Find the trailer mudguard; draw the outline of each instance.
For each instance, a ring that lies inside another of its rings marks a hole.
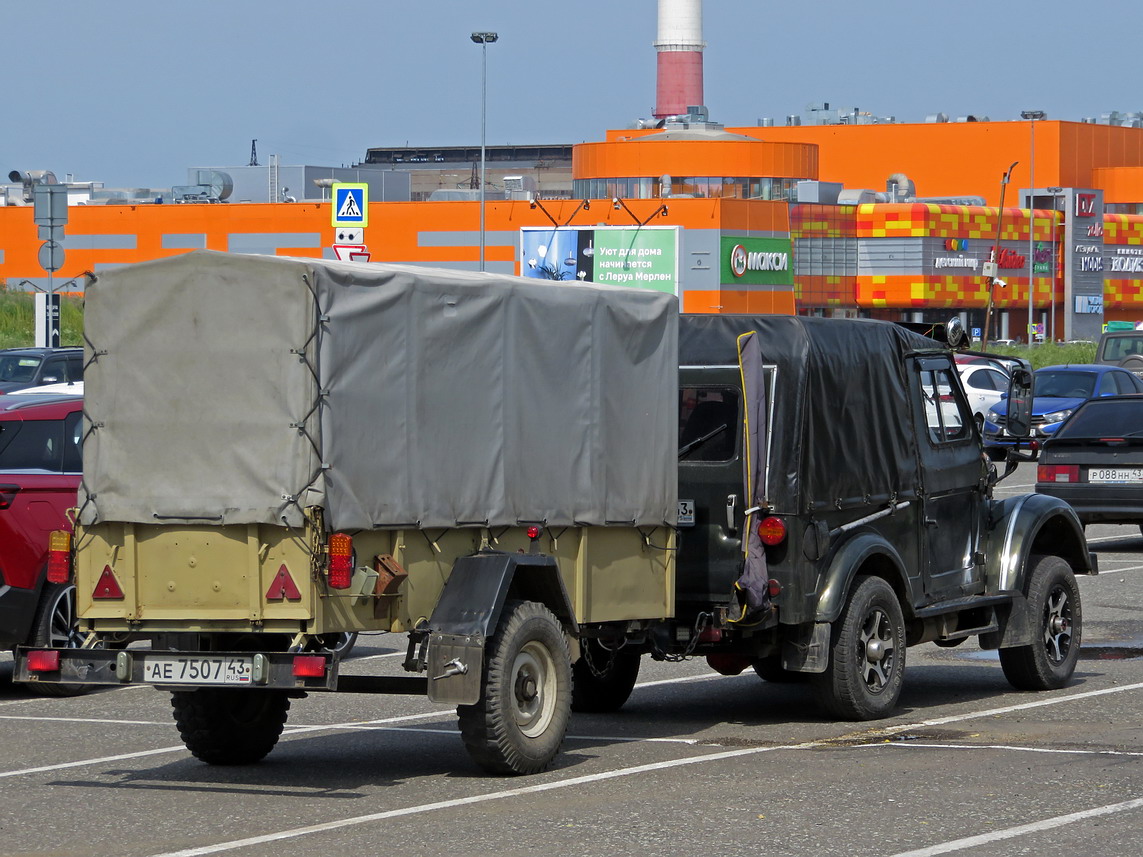
[[[506,553],[486,551],[457,559],[429,621],[427,643],[428,695],[433,702],[456,704],[475,704],[479,699],[482,682],[485,643],[495,630],[505,603],[510,597],[543,603],[558,617],[569,633],[578,634],[578,628],[569,598],[554,557],[541,554]]]

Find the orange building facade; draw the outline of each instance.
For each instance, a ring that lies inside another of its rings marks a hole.
[[[603,141],[573,147],[573,200],[488,200],[485,211],[485,268],[497,272],[639,284],[635,253],[672,256],[646,286],[675,291],[687,312],[801,312],[934,320],[955,310],[977,327],[991,299],[1007,337],[1033,332],[1060,338],[1089,337],[1105,319],[1143,319],[1143,129],[1080,123],[1042,121],[773,127],[608,131]],[[55,289],[80,290],[84,272],[202,249],[332,258],[331,203],[72,205],[64,236],[65,261],[50,280]],[[371,202],[364,238],[373,260],[473,269],[480,265],[480,210],[477,201]],[[10,289],[47,285],[30,206],[0,207],[0,277]],[[842,186],[842,196],[800,198],[804,183]],[[1001,179],[1011,167],[1004,209],[1000,210]],[[561,265],[543,252],[558,245]],[[913,192],[901,197],[902,180]]]

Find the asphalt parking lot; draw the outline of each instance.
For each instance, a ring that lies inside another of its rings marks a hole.
[[[420,855],[651,854],[883,855],[1136,854],[1143,821],[1143,537],[1136,527],[1094,526],[1087,531],[1102,574],[1079,579],[1084,611],[1084,652],[1072,684],[1060,691],[1021,694],[1007,685],[995,656],[969,643],[951,650],[927,645],[910,649],[901,707],[890,720],[858,724],[831,721],[814,706],[807,687],[764,683],[752,673],[730,678],[715,675],[701,659],[679,664],[645,663],[629,705],[615,715],[574,715],[563,752],[552,771],[524,779],[483,775],[463,750],[452,712],[417,698],[320,693],[294,703],[283,740],[264,762],[248,767],[210,767],[190,757],[173,727],[168,694],[145,688],[122,688],[69,699],[36,698],[11,682],[11,657],[0,658],[0,854],[99,857],[161,857],[408,853]],[[342,672],[399,672],[404,638],[366,635]],[[1034,473],[1025,465],[997,494],[1022,491]]]

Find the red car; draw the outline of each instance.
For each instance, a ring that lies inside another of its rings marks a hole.
[[[82,396],[45,394],[0,396],[0,647],[10,648],[18,645],[77,646],[81,643],[75,626],[74,585],[47,583],[45,574],[50,531],[73,528],[66,511],[74,506],[81,476]],[[36,690],[61,696],[83,691],[83,686],[42,684]]]

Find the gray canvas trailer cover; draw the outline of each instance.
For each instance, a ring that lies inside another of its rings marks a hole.
[[[100,273],[87,288],[85,315],[87,417],[80,522],[270,524],[303,525],[303,507],[320,506],[331,529],[497,527],[542,521],[550,526],[674,525],[677,508],[677,298],[657,292],[416,267],[198,251]]]

